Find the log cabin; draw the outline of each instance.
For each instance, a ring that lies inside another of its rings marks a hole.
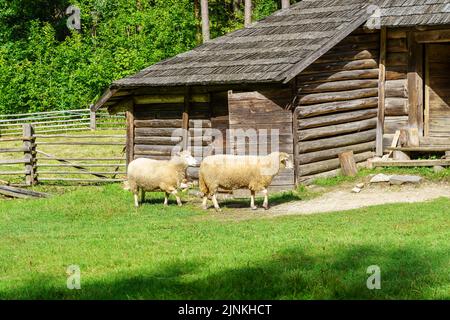
[[[338,155],[352,150],[356,161],[360,166],[375,156],[382,156],[393,151],[450,151],[450,0],[383,0],[370,2],[361,0],[303,0],[247,27],[207,42],[190,51],[155,64],[133,75],[113,82],[92,109],[107,107],[110,113],[127,112],[127,161],[141,157],[164,159],[170,157],[173,146],[183,140],[183,146],[195,149],[197,157],[201,158],[215,152],[216,147],[227,153],[234,153],[236,145],[227,131],[240,129],[277,134],[277,146],[272,145],[263,139],[243,141],[248,151],[254,144],[260,152],[270,152],[274,148],[291,154],[295,162],[294,169],[281,172],[273,181],[271,190],[285,190],[310,179],[338,174],[340,165]],[[173,131],[180,128],[186,129],[189,133],[202,132],[199,139],[188,134],[179,140],[173,139]],[[222,138],[207,136],[208,129],[216,129],[223,133]],[[195,179],[199,168],[191,168],[188,174]]]

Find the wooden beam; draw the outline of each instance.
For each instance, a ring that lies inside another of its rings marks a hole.
[[[117,93],[119,89],[107,89],[102,96],[94,105],[92,108],[93,111],[97,111],[99,109],[112,97]]]
[[[190,110],[191,94],[190,89],[188,86],[185,91],[184,98],[184,108],[182,116],[182,129],[184,129],[183,136],[183,150],[187,150],[189,146],[189,114]]]
[[[376,156],[383,156],[383,137],[384,129],[385,107],[385,92],[386,70],[386,62],[387,32],[386,27],[382,27],[380,37],[380,49],[379,72],[378,95],[378,106],[376,143]]]
[[[127,169],[130,162],[133,161],[134,157],[134,140],[135,136],[134,115],[134,104],[130,109],[126,111],[127,134],[126,143],[126,157]]]
[[[450,160],[446,160],[442,159],[440,160],[405,160],[407,161],[399,160],[377,161],[372,162],[373,167],[420,167],[443,166],[450,166]]]
[[[429,54],[427,46],[425,49],[425,87],[424,92],[425,90],[424,97],[425,95],[424,102],[424,136],[429,136],[430,132],[430,86],[429,65]]]
[[[423,92],[422,87],[423,83],[422,79],[423,69],[422,65],[423,53],[423,47],[415,41],[414,34],[411,30],[408,34],[408,46],[409,50],[407,79],[408,85],[408,105],[409,103],[408,120],[409,128],[418,130],[420,136],[423,136]]]
[[[450,30],[446,29],[448,30],[431,30],[427,31],[415,32],[415,40],[419,43],[435,43],[446,42],[450,42]]]

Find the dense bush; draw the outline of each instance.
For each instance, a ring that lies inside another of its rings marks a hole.
[[[126,76],[163,59],[195,47],[199,43],[200,21],[196,18],[194,0],[40,0],[0,0],[0,113],[10,113],[83,108],[94,102],[113,80]],[[243,1],[235,0],[210,0],[211,36],[216,37],[242,26],[243,7],[236,7],[236,2],[242,6]],[[254,18],[259,19],[275,11],[279,5],[278,0],[254,0]],[[66,25],[67,16],[64,11],[71,4],[78,6],[81,10],[81,31],[70,31]]]

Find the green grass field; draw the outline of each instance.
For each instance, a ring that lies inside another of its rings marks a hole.
[[[163,208],[161,194],[151,195],[142,208],[133,209],[131,193],[121,189],[120,184],[97,187],[74,188],[50,199],[34,200],[0,200],[0,299],[397,299],[450,299],[450,199],[439,199],[428,203],[387,205],[345,212],[307,216],[272,217],[263,211],[249,212],[245,210],[225,209],[223,214],[200,211],[198,202],[181,208],[174,206]],[[66,289],[66,270],[69,265],[79,265],[81,272],[81,290]],[[367,290],[367,267],[377,264],[381,269],[381,290]]]

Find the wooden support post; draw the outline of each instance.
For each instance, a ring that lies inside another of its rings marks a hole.
[[[184,108],[182,116],[182,129],[184,129],[183,134],[183,150],[187,150],[189,147],[189,120],[190,100],[191,96],[190,93],[190,89],[191,88],[187,87],[185,92],[184,99]]]
[[[338,155],[340,162],[341,170],[344,176],[356,176],[358,172],[357,166],[355,160],[353,151],[348,151],[346,152],[341,153]]]
[[[129,163],[134,160],[134,138],[135,134],[134,115],[134,104],[131,104],[126,112],[127,133],[126,142],[126,155],[127,169]]]
[[[96,111],[94,111],[93,106],[92,104],[90,107],[90,129],[93,131],[97,130],[96,129]]]
[[[408,32],[408,46],[409,50],[407,79],[408,85],[408,102],[409,106],[408,119],[410,129],[417,129],[420,136],[423,136],[423,88],[422,90],[423,82],[422,78],[423,72],[423,47],[415,41],[413,30]]]
[[[377,118],[376,141],[376,156],[383,156],[383,141],[384,129],[385,107],[385,91],[386,69],[386,44],[387,34],[386,27],[381,27],[380,42],[379,78],[378,89],[378,111]]]
[[[408,131],[408,141],[407,146],[410,147],[418,147],[420,144],[420,140],[419,135],[418,128],[410,128]]]
[[[34,127],[30,124],[23,124],[23,138],[24,156],[24,160],[26,160],[25,167],[25,183],[30,186],[36,183],[35,167],[36,159],[36,149],[34,133]]]

